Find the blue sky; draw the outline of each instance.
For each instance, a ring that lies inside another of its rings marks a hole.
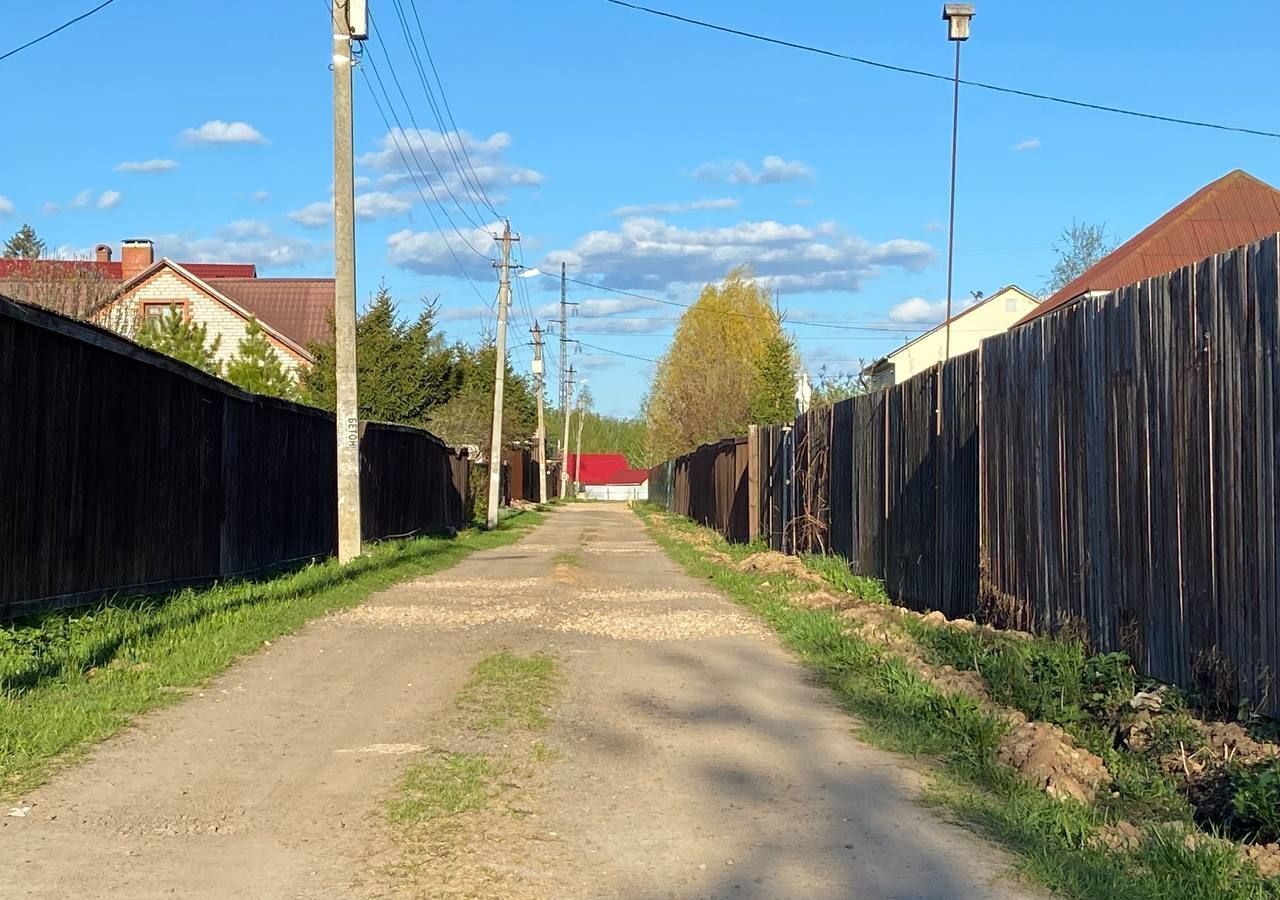
[[[631,12],[598,0],[485,4],[415,0],[424,32],[470,159],[496,208],[511,219],[525,264],[555,270],[566,259],[575,278],[684,303],[737,262],[751,262],[776,285],[809,368],[851,369],[926,328],[944,293],[951,86],[733,38]],[[111,7],[1,64],[8,85],[6,139],[0,143],[0,232],[30,221],[51,245],[73,254],[130,237],[150,237],[176,260],[255,261],[264,275],[331,275],[331,84],[327,2],[117,0]],[[1280,184],[1280,141],[1142,121],[964,88],[962,96],[955,294],[1015,284],[1039,291],[1053,263],[1051,243],[1072,218],[1101,223],[1125,238],[1195,189],[1235,167]],[[1258,3],[1077,2],[1068,10],[1009,0],[982,0],[963,58],[966,78],[1178,116],[1280,130],[1274,114],[1270,9]],[[496,276],[434,209],[445,231],[433,225],[374,105],[367,61],[355,84],[359,188],[358,269],[362,301],[384,278],[408,315],[437,295],[448,335],[473,340],[490,322]],[[936,2],[880,3],[651,0],[662,9],[907,66],[949,73],[951,52]],[[410,137],[442,167],[443,185],[424,153],[418,157],[462,235],[490,256],[492,213],[469,205],[401,31],[394,0],[370,0],[378,35],[367,48],[408,131],[414,127],[390,75],[395,70],[421,133]],[[598,347],[642,357],[659,356],[673,327],[672,308],[571,284],[579,308],[569,332]],[[584,347],[574,355],[604,412],[634,414],[648,382],[649,363]],[[50,0],[11,8],[0,52],[95,5],[91,0]],[[513,313],[513,357],[527,367],[529,317],[547,319],[559,292],[554,279],[523,278]],[[856,333],[805,326],[805,318],[878,328]],[[464,281],[445,244],[458,253],[476,288]]]

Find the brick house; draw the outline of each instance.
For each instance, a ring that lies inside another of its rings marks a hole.
[[[235,355],[251,318],[256,318],[287,370],[293,372],[314,362],[307,348],[310,343],[330,340],[329,314],[335,300],[333,278],[261,278],[252,264],[206,263],[178,263],[166,258],[156,260],[151,240],[126,240],[122,244],[120,261],[113,261],[111,247],[98,245],[93,260],[0,260],[0,292],[94,321],[129,337],[150,318],[162,316],[173,306],[195,322],[206,325],[210,341],[220,336],[217,358],[223,363]]]

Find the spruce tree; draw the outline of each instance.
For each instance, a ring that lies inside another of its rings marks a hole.
[[[292,400],[297,398],[297,386],[293,378],[283,365],[279,355],[268,339],[256,318],[251,318],[246,329],[246,334],[239,344],[236,354],[226,363],[225,378],[248,392]]]
[[[207,326],[190,321],[175,305],[160,317],[147,321],[140,329],[135,340],[141,345],[160,352],[214,375],[221,375],[221,365],[215,357],[221,341],[221,335],[208,342]]]
[[[25,223],[14,235],[5,242],[3,253],[4,258],[15,259],[38,259],[43,257],[46,249],[46,243],[39,239],[33,227]]]

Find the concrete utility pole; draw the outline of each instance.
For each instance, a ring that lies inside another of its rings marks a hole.
[[[563,383],[564,396],[561,407],[563,421],[563,441],[561,454],[560,497],[565,498],[568,493],[568,485],[570,477],[568,463],[568,450],[570,437],[570,425],[572,417],[571,397],[574,383],[574,366],[568,365],[567,375]],[[564,351],[562,344],[562,360]]]
[[[497,330],[495,348],[495,370],[494,403],[489,460],[489,486],[486,524],[489,529],[495,529],[498,523],[498,511],[500,496],[503,404],[506,362],[506,336],[507,316],[510,299],[510,254],[512,241],[519,238],[512,238],[509,222],[505,222],[503,236],[497,239],[502,243],[502,261],[496,264],[500,272]]]
[[[334,160],[335,325],[338,552],[339,563],[347,563],[361,553],[360,443],[355,321],[356,317],[352,81],[352,41],[367,38],[366,7],[363,0],[332,0],[333,30]]]
[[[544,373],[543,350],[543,332],[536,320],[532,330],[534,338],[534,358],[532,366],[535,379],[537,407],[537,419],[536,450],[539,476],[538,487],[538,502],[545,504],[547,500],[546,451],[546,432],[544,414]]]
[[[572,386],[572,370],[568,362],[566,264],[562,261],[561,272],[561,289],[559,327],[560,352],[559,369],[559,407],[562,413],[564,433],[561,448],[561,466],[559,495],[562,499],[566,497],[568,476],[567,451],[569,443],[569,419],[571,414],[569,410]]]
[[[582,391],[579,391],[578,418],[575,463],[574,486],[574,495],[576,499],[580,489],[581,451],[581,443],[583,426],[585,418],[585,409],[582,404]]]

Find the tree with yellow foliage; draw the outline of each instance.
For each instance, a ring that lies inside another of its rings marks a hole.
[[[706,285],[698,299],[681,318],[670,346],[659,361],[645,406],[648,435],[648,456],[654,460],[668,459],[687,452],[704,443],[743,434],[751,423],[789,417],[777,398],[792,398],[795,388],[795,353],[766,291],[755,280],[749,267],[734,268],[721,284]]]

